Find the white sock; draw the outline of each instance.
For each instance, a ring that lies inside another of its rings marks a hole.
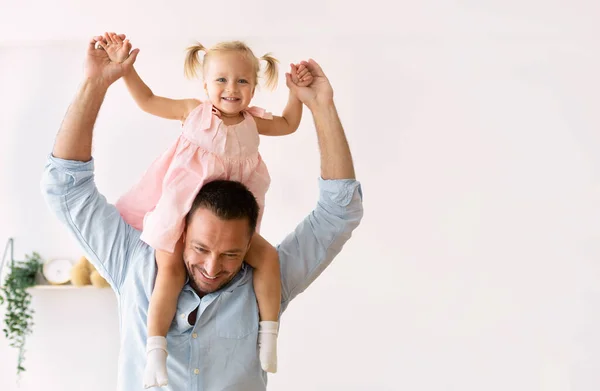
[[[161,336],[153,336],[148,338],[146,350],[147,355],[143,381],[144,383],[144,388],[157,387],[168,385],[168,380],[166,364],[167,356],[168,355],[166,338]]]
[[[277,344],[278,322],[272,321],[261,321],[259,324],[258,338],[259,356],[262,369],[267,372],[275,373],[277,370]]]

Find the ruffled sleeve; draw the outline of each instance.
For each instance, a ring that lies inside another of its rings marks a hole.
[[[252,107],[248,107],[246,111],[252,115],[260,118],[272,120],[274,118],[273,117],[272,113],[268,112],[264,109],[259,107],[253,106]]]

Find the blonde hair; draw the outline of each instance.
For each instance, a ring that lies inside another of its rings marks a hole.
[[[260,60],[265,61],[266,65],[264,70],[265,80],[265,85],[272,90],[276,87],[278,79],[278,65],[279,61],[270,54],[272,53],[267,53],[258,59],[249,47],[244,43],[240,41],[225,41],[219,43],[208,49],[199,42],[187,48],[187,53],[184,66],[184,73],[186,77],[191,78],[198,77],[198,70],[202,68],[202,74],[204,75],[206,65],[214,53],[232,51],[240,52],[247,55],[253,66],[255,73],[255,84],[258,84],[260,69]],[[201,51],[205,53],[202,59],[198,58]]]

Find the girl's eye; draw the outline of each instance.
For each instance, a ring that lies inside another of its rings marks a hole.
[[[218,78],[217,81],[220,82],[225,82],[226,81],[225,78]]]
[[[247,84],[249,82],[245,79],[240,79],[240,81],[239,82],[243,84]]]

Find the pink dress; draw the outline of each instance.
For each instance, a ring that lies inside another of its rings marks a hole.
[[[175,143],[153,162],[137,183],[117,201],[116,206],[125,221],[135,228],[142,231],[141,239],[155,249],[172,252],[183,231],[183,222],[197,193],[204,184],[212,180],[223,179],[239,181],[246,185],[256,198],[260,208],[257,228],[259,232],[264,206],[265,196],[270,184],[270,176],[258,150],[260,139],[253,116],[268,119],[273,119],[271,114],[258,107],[250,107],[243,112],[244,120],[238,124],[226,126],[221,120],[219,111],[208,101],[204,101],[189,114],[184,123],[182,132]]]

